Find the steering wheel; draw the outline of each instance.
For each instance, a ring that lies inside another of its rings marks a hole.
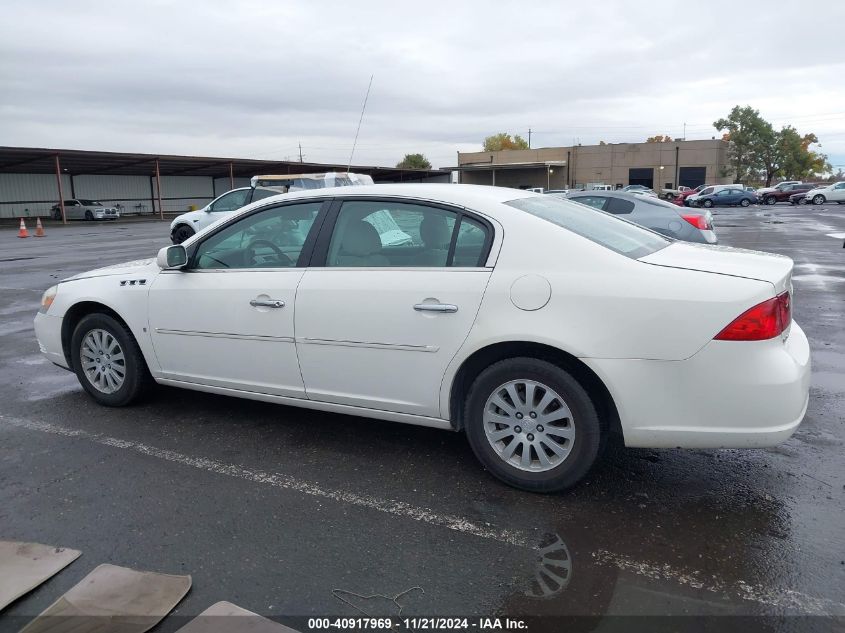
[[[251,264],[256,265],[256,255],[255,251],[258,246],[266,246],[273,250],[277,258],[279,264],[292,267],[295,263],[286,254],[279,249],[279,247],[269,240],[265,239],[254,239],[247,247],[246,251]]]

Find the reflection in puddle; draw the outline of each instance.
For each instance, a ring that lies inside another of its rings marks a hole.
[[[540,546],[538,550],[539,559],[536,566],[535,575],[524,595],[534,598],[549,598],[566,589],[570,582],[572,571],[572,557],[565,543],[558,534],[547,536],[551,542]]]

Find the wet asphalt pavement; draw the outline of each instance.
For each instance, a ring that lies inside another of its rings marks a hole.
[[[612,450],[583,483],[565,495],[539,496],[507,488],[483,471],[460,434],[160,387],[145,403],[125,409],[100,408],[87,397],[73,376],[41,358],[31,325],[42,291],[58,279],[99,266],[148,256],[167,243],[167,224],[157,222],[48,226],[46,238],[19,240],[11,228],[0,229],[0,537],[79,548],[83,557],[3,612],[0,631],[16,630],[102,562],[194,577],[190,593],[155,631],[173,631],[214,602],[224,599],[307,631],[306,621],[287,616],[399,615],[398,605],[387,599],[417,586],[399,599],[403,615],[639,615],[840,616],[834,619],[785,617],[754,621],[768,630],[829,630],[845,624],[845,235],[845,206],[719,209],[716,229],[723,244],[782,253],[795,259],[794,314],[811,340],[814,368],[811,398],[805,422],[788,442],[770,450]],[[602,620],[592,618],[528,630],[603,630]],[[683,626],[711,621],[692,617]]]

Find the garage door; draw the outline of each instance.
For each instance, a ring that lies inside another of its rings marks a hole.
[[[651,168],[631,168],[629,171],[629,185],[642,185],[652,189],[654,185],[654,180],[653,176],[654,170]]]
[[[705,183],[706,173],[706,167],[680,167],[679,172],[679,185],[694,188]]]

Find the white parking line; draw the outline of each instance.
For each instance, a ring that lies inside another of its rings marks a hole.
[[[195,457],[141,443],[32,420],[0,415],[0,421],[10,426],[72,438],[87,440],[108,447],[129,450],[140,454],[210,472],[352,505],[441,527],[508,545],[531,549],[537,546],[537,537],[518,530],[499,529],[489,524],[480,525],[462,517],[439,513],[403,502],[327,488],[286,475],[254,470],[201,457]],[[845,615],[845,603],[811,596],[790,589],[770,588],[741,581],[731,584],[722,581],[711,575],[703,580],[701,572],[677,569],[668,564],[658,565],[640,561],[599,548],[591,555],[596,564],[614,567],[648,579],[669,581],[696,589],[753,602],[767,607],[794,610],[813,615]]]

